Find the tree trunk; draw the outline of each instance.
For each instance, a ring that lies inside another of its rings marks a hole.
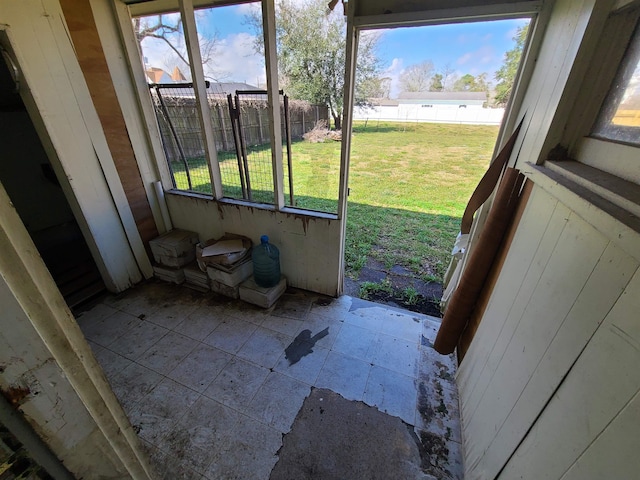
[[[337,115],[332,113],[332,115],[334,122],[334,126],[335,130],[341,130],[341,115]]]

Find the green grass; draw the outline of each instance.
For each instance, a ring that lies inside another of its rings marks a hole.
[[[352,143],[349,184],[351,191],[348,205],[346,251],[346,274],[355,279],[370,256],[389,266],[402,265],[427,281],[441,281],[449,261],[450,253],[466,203],[488,165],[498,130],[497,126],[484,126],[418,123],[414,124],[360,122],[355,124]],[[335,213],[337,209],[339,174],[340,142],[313,143],[298,141],[292,146],[295,199],[298,207]],[[218,153],[226,196],[242,197],[237,172],[237,161],[234,154]],[[208,170],[202,158],[189,161],[194,190],[211,193]],[[251,171],[270,159],[264,148],[255,147],[248,152]],[[273,204],[273,193],[267,187],[254,191],[254,200]],[[187,188],[183,165],[173,164],[178,188]],[[272,183],[270,167],[261,167],[266,186]],[[236,171],[235,176],[224,173]]]

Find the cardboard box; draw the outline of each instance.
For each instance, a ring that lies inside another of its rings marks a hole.
[[[184,268],[185,280],[187,286],[195,286],[197,291],[209,291],[211,281],[208,275],[200,270],[196,262],[193,262],[185,267]]]
[[[183,268],[176,268],[166,267],[158,265],[153,265],[154,276],[164,281],[176,284],[181,284],[185,282],[185,274]]]
[[[211,291],[230,298],[237,299],[239,298],[239,286],[232,287],[225,285],[220,282],[212,280],[211,283]]]
[[[253,264],[250,257],[238,265],[236,265],[232,268],[221,269],[216,266],[207,266],[207,276],[213,281],[217,281],[227,286],[234,287],[240,284],[252,275],[253,271]]]
[[[283,276],[278,284],[273,287],[267,288],[261,287],[256,284],[252,276],[239,286],[239,297],[244,301],[265,308],[271,307],[280,297],[286,291],[286,278]]]
[[[163,266],[172,267],[182,267],[194,261],[195,257],[195,245],[199,243],[198,233],[175,229],[154,239],[149,242],[151,250],[153,254],[155,262]]]
[[[225,233],[225,235],[219,239],[211,239],[201,243],[196,246],[196,258],[198,265],[204,273],[208,266],[215,266],[223,270],[236,264],[251,258],[252,243],[250,239],[243,236],[230,233]],[[236,252],[218,255],[208,256],[202,256],[203,250],[208,247],[227,240],[238,240],[242,241],[243,246],[242,250]]]

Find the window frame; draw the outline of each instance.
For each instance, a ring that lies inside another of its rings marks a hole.
[[[574,108],[566,123],[567,129],[562,144],[568,145],[569,158],[625,180],[640,184],[640,170],[633,160],[640,152],[640,146],[603,138],[593,132],[601,111],[612,87],[619,68],[624,59],[628,45],[640,20],[640,6],[634,5],[612,12],[607,20],[601,36],[599,38],[579,95],[576,100]],[[610,162],[612,154],[616,161]]]
[[[203,68],[200,59],[199,43],[190,40],[197,37],[194,13],[196,8],[217,7],[253,3],[260,0],[217,1],[207,0],[156,0],[128,5],[114,0],[115,9],[133,80],[135,84],[141,107],[162,185],[168,193],[192,196],[198,198],[212,199],[219,202],[293,214],[326,219],[339,219],[339,214],[304,209],[286,205],[284,187],[284,155],[280,139],[282,135],[281,128],[280,109],[271,107],[279,104],[279,90],[277,68],[277,54],[275,40],[275,0],[261,0],[264,39],[265,45],[265,66],[267,77],[268,115],[272,126],[270,130],[273,179],[274,205],[224,197],[220,167],[218,163],[210,117],[207,113],[208,106]],[[198,116],[201,124],[207,162],[211,176],[212,194],[206,194],[177,189],[173,186],[173,179],[167,163],[152,103],[148,93],[148,87],[142,65],[139,59],[140,53],[131,25],[131,19],[136,16],[157,14],[170,12],[179,12],[182,18],[186,46],[190,57],[194,60],[190,66],[198,109]]]

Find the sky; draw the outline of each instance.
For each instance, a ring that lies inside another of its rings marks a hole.
[[[495,84],[494,75],[502,63],[505,52],[514,46],[513,37],[518,27],[527,23],[528,19],[511,20],[390,29],[381,31],[378,53],[383,67],[382,76],[391,78],[391,98],[399,93],[398,79],[404,70],[411,65],[430,59],[437,71],[449,67],[459,76],[469,73],[473,75],[486,72],[489,80]],[[216,34],[215,51],[205,69],[205,75],[213,80],[245,82],[257,86],[263,86],[266,78],[263,58],[254,51],[255,32],[246,22],[246,15],[253,7],[249,4],[196,11],[197,28],[202,41]],[[147,60],[147,65],[162,68],[168,71],[175,62],[165,44],[159,40],[148,38],[143,41],[143,53]],[[175,22],[178,14],[165,16],[168,23]],[[188,68],[184,64],[180,69],[188,76]],[[331,15],[341,15],[339,8]]]

